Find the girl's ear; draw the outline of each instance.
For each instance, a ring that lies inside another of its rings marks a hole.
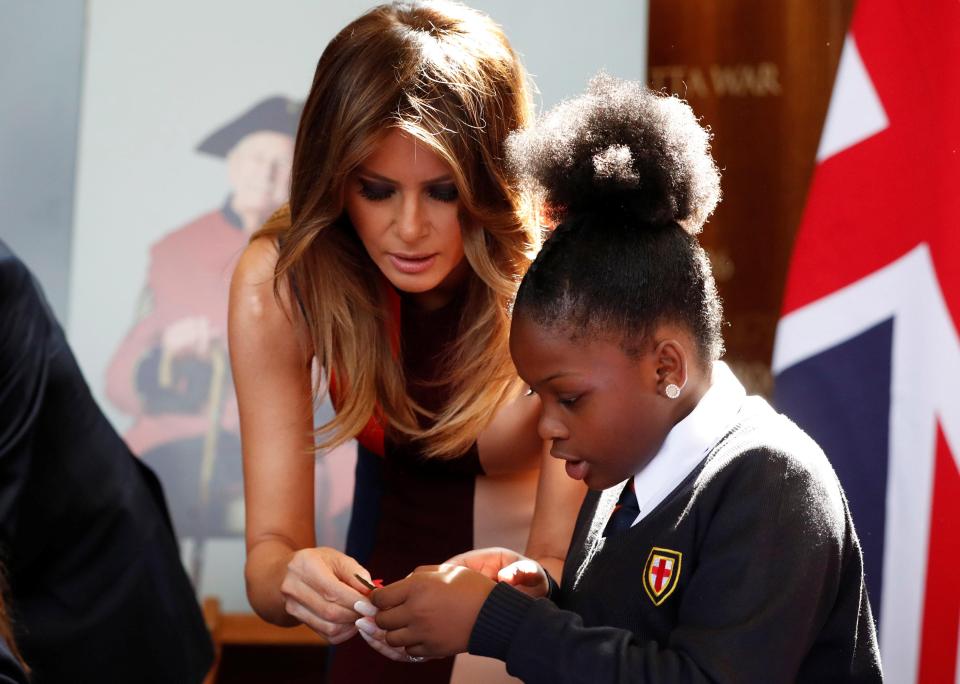
[[[686,349],[677,339],[669,338],[658,342],[655,348],[654,355],[658,380],[657,387],[658,393],[670,399],[677,399],[686,385],[688,378],[688,366],[690,359]]]

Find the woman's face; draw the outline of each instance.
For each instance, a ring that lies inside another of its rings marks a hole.
[[[459,218],[461,205],[450,167],[431,149],[395,128],[385,136],[373,152],[348,179],[345,199],[346,211],[370,257],[388,279],[399,290],[414,295],[424,308],[434,308],[446,303],[466,275],[468,267],[465,259]]]
[[[637,358],[627,355],[618,341],[607,339],[572,339],[567,332],[538,324],[521,315],[513,320],[510,341],[511,353],[519,375],[539,395],[542,404],[538,432],[542,440],[552,440],[551,455],[566,461],[566,471],[570,477],[584,481],[592,489],[605,489],[623,481],[637,472],[655,455],[675,422],[672,402],[657,392],[661,379],[657,354],[642,351]]]

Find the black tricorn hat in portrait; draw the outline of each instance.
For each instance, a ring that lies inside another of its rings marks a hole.
[[[282,96],[273,96],[262,101],[213,132],[196,147],[197,151],[219,157],[226,157],[236,144],[245,136],[258,131],[272,131],[288,135],[295,136],[303,104]]]

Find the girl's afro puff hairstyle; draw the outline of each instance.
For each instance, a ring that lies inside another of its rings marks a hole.
[[[709,133],[698,122],[690,107],[678,98],[652,92],[640,83],[621,80],[602,74],[593,79],[586,94],[557,105],[530,128],[513,134],[508,143],[510,162],[524,187],[543,203],[548,217],[558,224],[525,277],[515,301],[515,315],[529,316],[539,323],[563,328],[579,335],[618,334],[631,354],[659,322],[685,323],[698,343],[701,359],[708,364],[722,354],[720,327],[722,312],[708,258],[696,238],[720,198],[719,173],[709,151]]]
[[[590,211],[613,202],[621,203],[625,211],[644,224],[681,223],[690,233],[698,233],[720,199],[719,173],[709,151],[709,134],[684,101],[649,90],[640,83],[620,80],[602,73],[592,79],[586,95],[563,102],[545,114],[534,127],[513,134],[508,143],[511,164],[522,180],[545,202],[552,219],[562,221],[564,216]]]

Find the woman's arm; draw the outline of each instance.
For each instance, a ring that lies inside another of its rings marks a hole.
[[[525,554],[539,562],[555,578],[561,578],[563,565],[579,509],[586,492],[585,485],[566,476],[564,462],[549,456],[551,442],[544,443],[536,432],[540,413],[540,399],[535,395],[523,394],[498,412],[494,419],[478,439],[478,453],[485,472],[491,475],[537,467],[538,463],[540,468],[535,507]]]
[[[296,620],[286,613],[279,589],[288,564],[296,550],[314,545],[313,508],[312,403],[308,354],[287,297],[280,301],[274,296],[273,274],[278,252],[270,240],[260,239],[250,244],[239,261],[231,283],[228,331],[231,361],[239,408],[244,469],[247,555],[246,572],[248,596],[252,606],[264,619],[277,624],[296,624]]]
[[[315,549],[313,497],[314,470],[310,338],[287,288],[282,287],[280,301],[274,296],[273,279],[278,251],[268,238],[251,242],[239,261],[230,287],[229,344],[239,408],[244,468],[247,558],[245,570],[248,598],[256,613],[274,624],[292,625],[302,621],[335,642],[355,634],[353,604],[363,596],[353,574],[369,575],[357,562],[332,549]]]
[[[491,476],[532,470],[538,467],[539,456],[542,450],[543,443],[537,433],[537,423],[540,411],[540,401],[538,396],[522,394],[498,410],[490,424],[482,431],[477,440],[478,455],[485,474]]]
[[[584,484],[566,475],[565,462],[550,455],[551,441],[543,445],[541,456],[541,465],[534,514],[527,545],[525,555],[539,562],[544,569],[559,582],[563,572],[563,566],[572,536],[577,516],[587,490]]]

